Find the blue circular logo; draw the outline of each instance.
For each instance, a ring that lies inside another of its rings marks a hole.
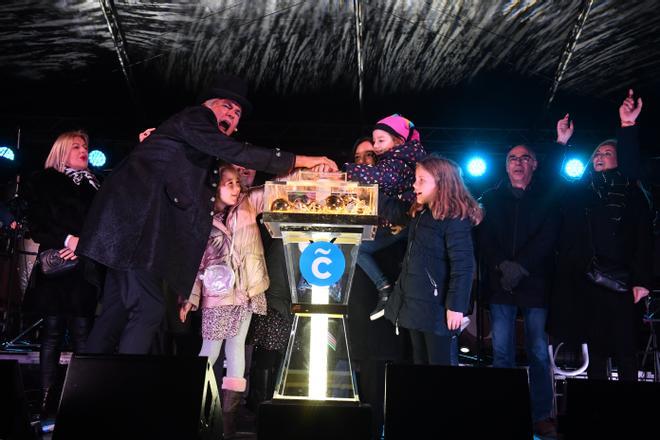
[[[311,285],[322,286],[329,286],[337,282],[343,274],[345,269],[345,259],[343,253],[337,245],[329,242],[315,242],[308,245],[302,253],[299,260],[299,267],[302,275]]]

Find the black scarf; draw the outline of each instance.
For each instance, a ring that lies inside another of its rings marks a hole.
[[[620,222],[626,203],[627,194],[630,183],[627,177],[623,176],[617,169],[612,169],[599,172],[591,171],[590,176],[590,186],[605,212],[608,220],[616,223]]]
[[[97,190],[100,188],[100,184],[95,175],[86,169],[81,170],[65,167],[63,172],[77,185],[80,186],[81,182],[85,180],[93,187]]]
[[[591,171],[590,176],[590,187],[593,201],[587,205],[587,220],[590,224],[592,245],[595,254],[613,257],[619,253],[617,244],[621,241],[614,238],[620,234],[622,221],[627,202],[629,180],[615,169],[599,172]]]

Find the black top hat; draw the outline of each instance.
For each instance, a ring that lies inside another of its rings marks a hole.
[[[243,115],[252,112],[252,106],[246,97],[248,86],[244,80],[236,76],[230,75],[221,75],[223,74],[217,76],[212,85],[201,94],[198,101],[202,103],[207,100],[216,98],[221,99],[229,99],[238,103],[241,107]]]

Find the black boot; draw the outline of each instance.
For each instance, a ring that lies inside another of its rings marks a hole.
[[[56,393],[55,388],[55,384],[58,374],[60,351],[60,344],[63,337],[66,323],[63,317],[52,316],[44,318],[44,324],[42,329],[40,353],[40,363],[41,383],[43,392],[43,396],[40,411],[41,418],[45,419],[54,413],[53,403]]]
[[[260,404],[263,402],[272,398],[273,393],[270,385],[271,381],[271,370],[267,368],[253,368],[250,377],[250,390],[248,398],[248,406],[252,411],[256,413]]]
[[[40,420],[44,421],[45,420],[49,418],[50,412],[49,398],[50,394],[50,388],[43,389],[43,394],[40,409]]]
[[[86,344],[91,326],[91,319],[83,317],[73,317],[69,325],[69,332],[73,345],[74,352],[77,354],[86,352]]]
[[[391,285],[388,284],[378,289],[378,301],[374,310],[370,314],[370,318],[372,321],[380,318],[384,316],[385,307],[389,298],[389,296],[393,289]]]

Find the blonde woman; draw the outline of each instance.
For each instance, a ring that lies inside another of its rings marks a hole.
[[[53,145],[45,163],[45,168],[31,176],[24,190],[24,196],[28,203],[28,223],[32,239],[39,244],[39,251],[57,249],[61,258],[75,261],[79,234],[89,207],[99,187],[99,180],[88,170],[88,135],[81,131],[72,131],[60,134]],[[60,353],[60,348],[67,330],[75,352],[83,352],[97,301],[97,290],[84,278],[82,263],[67,272],[56,276],[44,275],[39,265],[35,265],[32,275],[33,285],[26,294],[26,302],[30,303],[35,312],[43,318],[44,322],[41,334],[40,364],[43,394],[42,417],[49,416],[49,404],[57,401],[51,390],[55,382]]]

